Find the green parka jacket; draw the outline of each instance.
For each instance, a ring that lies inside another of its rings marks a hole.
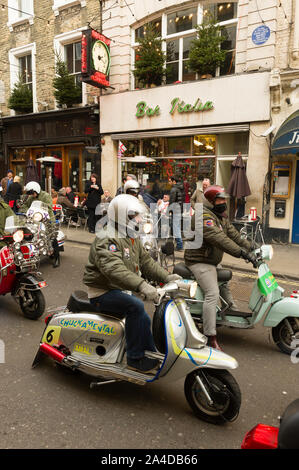
[[[45,191],[41,190],[41,191],[37,198],[32,197],[34,196],[29,196],[27,200],[25,202],[22,208],[22,209],[25,213],[30,207],[33,201],[40,201],[47,205],[50,219],[53,222],[55,222],[55,218],[52,206],[52,199],[50,195],[50,194]]]
[[[128,290],[138,292],[139,286],[146,279],[164,283],[169,273],[165,270],[156,262],[151,257],[143,247],[141,242],[138,238],[132,239],[128,237],[122,238],[117,231],[111,238],[108,228],[102,230],[100,236],[97,236],[91,246],[89,254],[88,262],[85,268],[83,279],[84,284],[89,287],[98,289],[103,291],[99,295],[113,289]]]
[[[252,249],[251,243],[246,240],[242,239],[239,233],[226,217],[222,217],[214,213],[204,205],[203,210],[203,242],[201,247],[197,249],[186,249],[184,255],[186,265],[191,265],[197,263],[202,263],[211,264],[217,266],[222,260],[224,252],[238,258],[241,256],[241,250],[242,248],[248,251]],[[194,231],[195,219],[193,214],[191,226]]]
[[[4,230],[5,228],[6,218],[10,216],[14,216],[15,214],[8,204],[7,205],[4,201],[0,201],[0,237],[4,237],[3,236],[5,232]],[[5,242],[1,241],[0,242],[0,248],[1,248],[6,245]]]

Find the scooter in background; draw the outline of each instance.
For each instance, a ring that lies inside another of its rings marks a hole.
[[[253,266],[258,268],[257,277],[251,293],[248,306],[250,311],[248,312],[230,310],[230,306],[225,300],[220,297],[221,303],[224,307],[217,306],[217,326],[226,326],[234,328],[247,329],[252,327],[263,320],[263,326],[271,328],[272,337],[275,343],[281,351],[287,354],[291,354],[298,346],[299,340],[299,295],[293,295],[290,297],[283,297],[284,289],[279,286],[275,278],[264,261],[272,259],[273,253],[273,249],[271,245],[264,245],[254,251],[256,258]],[[190,300],[190,311],[194,320],[198,322],[202,322],[202,307],[204,299],[203,291],[198,287],[195,299]],[[180,275],[185,279],[194,280],[194,275],[184,263],[180,263],[175,266],[173,272]],[[219,288],[226,283],[232,278],[232,271],[228,269],[218,269],[218,282]]]

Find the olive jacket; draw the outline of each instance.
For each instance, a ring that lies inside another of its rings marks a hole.
[[[26,212],[30,207],[33,201],[40,201],[47,205],[50,219],[53,222],[55,222],[55,218],[52,206],[53,206],[52,199],[52,197],[45,191],[41,190],[41,191],[37,198],[32,197],[34,196],[29,196],[27,200],[25,202],[22,208],[22,211]]]
[[[217,266],[222,260],[224,252],[238,258],[241,256],[241,248],[250,251],[252,247],[251,243],[246,240],[242,239],[239,233],[229,221],[226,217],[217,215],[204,205],[203,210],[203,241],[200,248],[190,249],[185,249],[184,257],[186,265],[190,265],[198,263],[204,263]],[[195,217],[193,214],[191,224],[192,230],[194,230],[195,224]]]
[[[14,216],[15,215],[13,211],[8,204],[1,200],[0,203],[0,237],[4,237],[3,236],[5,232],[4,230],[5,228],[6,218],[10,216]],[[6,245],[5,242],[1,241],[0,242],[0,248],[1,248]]]
[[[90,248],[88,262],[85,268],[83,279],[84,284],[90,288],[97,290],[97,295],[101,295],[108,291],[115,289],[126,290],[137,292],[142,282],[147,279],[159,282],[165,282],[169,273],[158,264],[151,257],[143,247],[140,239],[122,238],[119,232],[111,233],[108,225],[96,237]]]

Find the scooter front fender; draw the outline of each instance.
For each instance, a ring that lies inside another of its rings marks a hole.
[[[164,378],[169,381],[174,381],[185,377],[198,368],[206,368],[232,370],[238,368],[238,362],[232,356],[207,346],[199,349],[184,348],[178,358],[173,365]]]
[[[273,304],[265,318],[264,323],[264,327],[274,327],[278,325],[284,318],[291,317],[295,317],[299,318],[299,298],[286,297]]]

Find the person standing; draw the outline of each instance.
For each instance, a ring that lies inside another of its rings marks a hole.
[[[97,205],[101,203],[101,197],[104,193],[102,187],[98,181],[98,177],[95,173],[91,173],[90,180],[86,182],[85,189],[85,193],[87,194],[87,198],[85,204],[88,210],[88,218],[87,222],[88,228],[90,233],[95,233],[95,228],[97,219],[95,213]]]
[[[212,206],[207,200],[204,195],[204,191],[210,186],[210,179],[208,178],[203,178],[205,179],[200,178],[199,181],[199,188],[194,191],[191,198],[191,206],[194,210],[196,202],[197,203],[201,203],[209,207],[213,207]]]
[[[9,188],[9,187],[13,182],[13,172],[10,168],[7,172],[7,176],[3,178],[2,178],[1,182],[2,192],[2,196],[5,201],[6,201],[6,199],[5,197]]]
[[[15,176],[12,183],[8,186],[8,189],[5,197],[7,202],[14,212],[17,212],[17,208],[16,204],[17,200],[21,198],[23,191],[22,185],[20,183],[21,180],[19,176]]]
[[[176,242],[176,251],[183,251],[183,244],[181,232],[181,227],[183,207],[185,196],[184,185],[180,182],[180,178],[177,176],[172,176],[169,181],[172,186],[169,197],[169,212],[171,216],[171,225],[174,237]]]

